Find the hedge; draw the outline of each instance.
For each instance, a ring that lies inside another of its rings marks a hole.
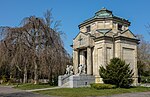
[[[116,85],[106,84],[97,83],[93,83],[91,84],[90,84],[92,88],[99,89],[97,90],[102,89],[112,89],[116,88]]]

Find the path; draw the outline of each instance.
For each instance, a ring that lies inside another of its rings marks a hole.
[[[30,92],[29,92],[22,90],[15,89],[9,86],[0,86],[0,97],[57,97],[55,96],[48,96],[34,93]]]
[[[38,89],[26,90],[28,92],[40,91],[45,90],[58,89],[62,87],[52,87],[50,88],[46,88]]]
[[[26,90],[21,90],[15,89],[9,86],[0,86],[0,97],[57,97],[55,96],[48,96],[34,93],[30,92],[32,91],[45,90],[52,89],[56,89],[61,87],[46,88],[42,89],[27,90],[25,91]],[[150,92],[140,92],[136,93],[130,93],[120,94],[109,96],[87,96],[90,97],[150,97]]]
[[[115,95],[109,96],[97,96],[100,97],[150,97],[150,92],[140,92],[136,93],[128,93]]]

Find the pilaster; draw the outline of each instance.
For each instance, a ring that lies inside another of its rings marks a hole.
[[[138,74],[137,61],[137,45],[135,46],[134,55],[135,56],[134,63],[134,69],[133,73],[134,71],[134,77],[133,75],[134,79],[133,77],[134,81],[134,83],[133,81],[134,85],[137,85],[138,81]]]

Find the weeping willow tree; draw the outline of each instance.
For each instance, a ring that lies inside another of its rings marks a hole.
[[[21,27],[9,28],[9,27],[1,32],[6,34],[1,41],[0,45],[2,50],[1,50],[4,54],[0,56],[1,64],[0,62],[0,66],[7,65],[11,67],[8,71],[10,72],[9,76],[15,78],[18,76],[23,79],[23,82],[26,83],[29,77],[34,79],[34,84],[37,84],[39,78],[48,78],[50,82],[54,82],[56,78],[57,79],[58,75],[64,73],[65,68],[66,66],[70,61],[70,57],[69,55],[64,48],[63,42],[61,38],[62,33],[63,32],[59,30],[60,22],[61,21],[58,21],[54,22],[52,16],[51,11],[48,10],[44,15],[44,18],[36,17],[37,16],[32,16],[24,18],[21,22]],[[4,58],[4,57],[8,57],[9,58]]]

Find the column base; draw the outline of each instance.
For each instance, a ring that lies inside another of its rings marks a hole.
[[[95,83],[104,83],[101,77],[99,76],[95,76]]]

